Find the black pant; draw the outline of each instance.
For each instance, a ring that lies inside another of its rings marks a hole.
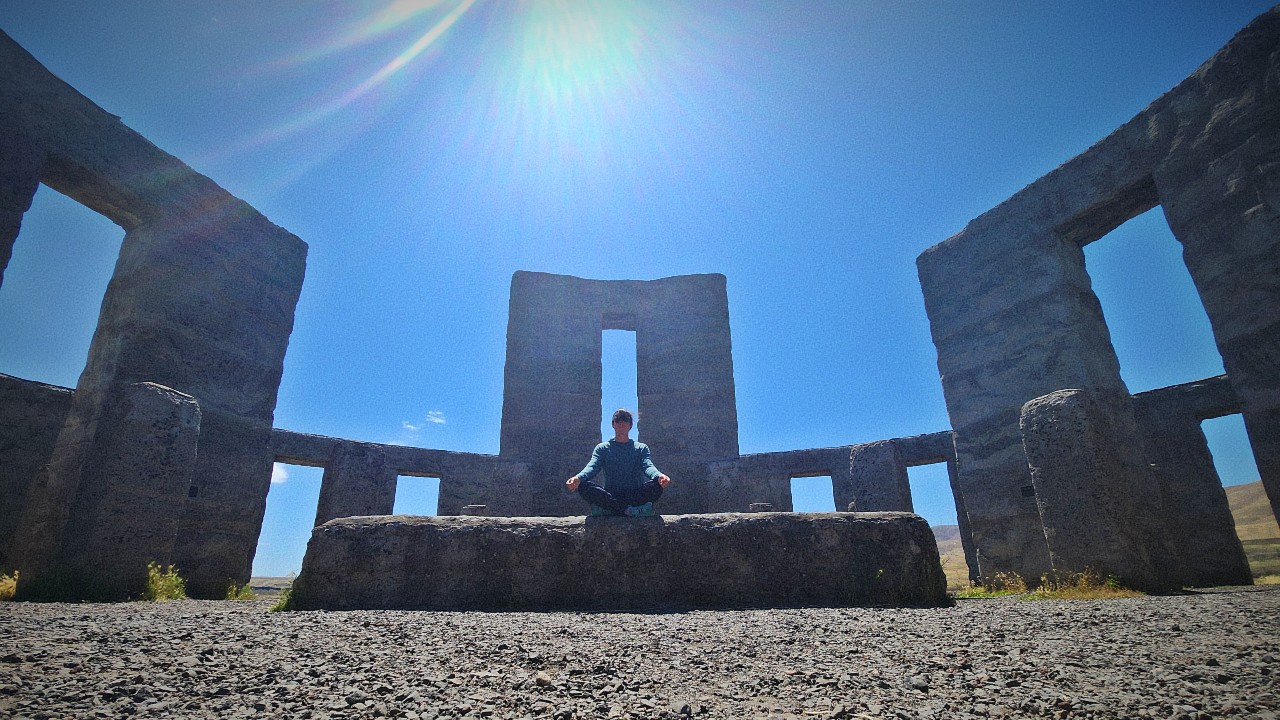
[[[611,492],[589,480],[582,480],[578,489],[578,493],[591,504],[602,508],[614,515],[623,515],[628,506],[638,506],[657,501],[663,493],[663,488],[656,479],[646,482],[637,488]]]

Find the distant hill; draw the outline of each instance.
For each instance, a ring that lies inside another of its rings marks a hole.
[[[1237,533],[1242,541],[1276,538],[1280,538],[1280,530],[1260,480],[1248,484],[1225,487],[1230,508],[1235,520]]]
[[[968,567],[965,560],[957,524],[931,527],[937,543],[943,569],[947,576],[948,589],[959,589],[968,586]]]

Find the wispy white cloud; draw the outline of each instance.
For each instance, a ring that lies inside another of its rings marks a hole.
[[[427,413],[425,418],[421,421],[416,422],[405,420],[401,423],[402,429],[415,436],[429,424],[444,424],[447,422],[443,412],[439,410],[432,410]]]
[[[282,465],[276,462],[273,466],[270,480],[271,484],[282,484],[288,479],[289,475],[287,469]]]

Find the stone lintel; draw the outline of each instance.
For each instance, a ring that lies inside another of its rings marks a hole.
[[[1242,408],[1238,395],[1225,374],[1133,394],[1134,408],[1140,412],[1147,408],[1162,415],[1191,418],[1196,422],[1240,413]]]
[[[935,540],[923,518],[909,513],[727,513],[639,518],[536,518],[387,516],[341,518],[315,528],[292,597],[298,609],[614,610],[816,606],[941,606],[949,604]]]

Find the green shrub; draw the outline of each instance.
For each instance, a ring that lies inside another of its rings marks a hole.
[[[147,585],[142,599],[148,601],[157,601],[186,599],[185,582],[179,575],[173,565],[163,568],[154,562],[148,562],[148,570]]]
[[[254,600],[257,596],[248,583],[241,586],[237,585],[234,582],[229,585],[225,599],[231,601],[235,601]]]
[[[291,583],[282,589],[279,599],[276,603],[269,608],[268,612],[280,612],[293,610],[292,595],[293,585]]]
[[[19,573],[15,570],[12,575],[0,575],[0,601],[5,601],[12,600],[15,595]]]

